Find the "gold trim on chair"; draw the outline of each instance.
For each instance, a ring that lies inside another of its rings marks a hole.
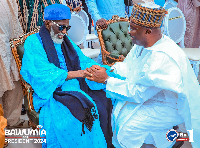
[[[30,32],[19,37],[19,39],[14,39],[10,41],[10,44],[11,50],[17,65],[19,74],[20,74],[21,66],[22,66],[22,62],[19,57],[19,55],[17,51],[17,47],[25,42],[26,38],[31,35],[36,33],[39,32],[39,28],[36,28],[34,31]],[[20,76],[20,80],[23,91],[24,96],[27,95],[28,103],[29,113],[32,110],[34,110],[33,104],[33,100],[32,96],[33,90],[31,86],[26,82],[23,79],[21,75]]]
[[[103,64],[110,66],[111,66],[116,62],[121,62],[125,59],[119,56],[119,58],[117,59],[110,56],[110,52],[106,51],[106,49],[103,38],[102,33],[103,29],[104,30],[108,28],[101,28],[97,26],[96,25],[96,29],[97,31],[100,44],[101,47],[102,59]],[[111,17],[113,18],[107,21],[107,25],[117,22],[122,22],[126,21],[129,22],[129,19],[127,18],[119,17],[118,15],[114,15]],[[107,57],[116,61],[110,64],[108,62],[106,59]]]

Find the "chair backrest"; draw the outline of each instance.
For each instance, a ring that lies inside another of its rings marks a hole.
[[[71,25],[71,27],[69,31],[68,30],[68,35],[73,42],[77,45],[82,44],[80,43],[84,43],[84,47],[86,47],[86,42],[87,28],[85,22],[78,14],[74,13],[72,13],[71,18],[69,21],[69,25]]]
[[[168,10],[168,14],[166,16],[164,24],[165,25],[165,29],[164,33],[177,43],[181,42],[181,46],[184,47],[184,37],[186,29],[186,23],[185,18],[182,12],[179,8],[175,7],[173,7]]]
[[[14,39],[10,41],[11,50],[17,65],[18,69],[19,73],[21,69],[22,60],[24,52],[24,43],[27,37],[35,33],[39,32],[39,28],[37,28],[33,31],[28,33],[21,36],[17,39]]]
[[[89,18],[87,14],[84,10],[82,10],[77,14],[81,17],[83,17],[81,18],[85,21],[87,28],[89,25]]]
[[[128,18],[121,18],[118,16],[114,15],[111,20],[108,20],[107,22],[108,26],[106,29],[98,28],[97,26],[97,31],[100,42],[102,55],[102,60],[104,64],[112,66],[115,62],[123,61],[122,60],[120,56],[121,55],[123,55],[125,58],[127,54],[128,54],[132,47],[132,41],[129,34],[128,33],[129,23]]]

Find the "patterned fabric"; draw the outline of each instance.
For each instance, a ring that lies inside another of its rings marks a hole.
[[[65,3],[70,6],[72,6],[72,8],[76,8],[81,6],[82,4],[81,0],[63,0],[67,2]]]
[[[18,11],[17,3],[14,1],[16,0],[1,0],[0,3],[0,48],[1,46],[0,51],[0,97],[2,97],[5,91],[14,89],[15,86],[14,85],[13,81],[18,81],[19,79],[19,74],[17,66],[11,51],[10,44],[10,40],[15,38],[19,38],[20,34],[21,36],[23,32],[18,19]]]
[[[25,34],[31,31],[35,31],[33,30],[38,27],[43,25],[44,15],[44,8],[49,5],[55,4],[56,3],[60,4],[61,2],[61,0],[17,0],[18,5],[19,17],[22,28]]]
[[[160,27],[164,18],[165,14],[166,14],[166,10],[163,8],[162,7],[158,8],[148,8],[148,6],[146,7],[139,4],[134,4],[133,7],[131,17],[131,21],[138,25],[146,27]]]
[[[185,17],[186,21],[186,30],[184,38],[184,43],[186,48],[199,48],[200,46],[200,12],[200,1],[196,0],[179,0],[178,2],[178,6],[177,6],[183,13]]]

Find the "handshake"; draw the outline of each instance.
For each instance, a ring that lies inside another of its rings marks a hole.
[[[86,78],[92,81],[94,81],[100,83],[104,83],[105,81],[108,77],[107,72],[106,74],[106,69],[97,65],[93,65],[92,67],[88,68],[84,69],[86,70],[70,71],[69,70],[68,75],[66,80],[67,80],[79,77]]]

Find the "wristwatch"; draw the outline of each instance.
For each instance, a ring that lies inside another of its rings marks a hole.
[[[105,79],[104,84],[107,84],[107,80],[111,77],[108,76],[106,80]]]

